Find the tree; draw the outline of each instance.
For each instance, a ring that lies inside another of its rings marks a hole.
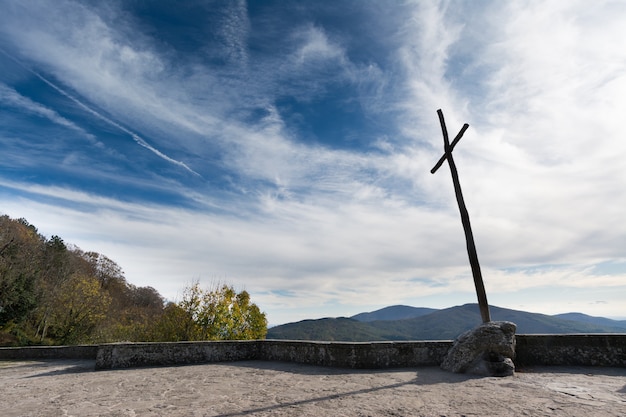
[[[51,315],[53,314],[59,299],[63,293],[63,288],[67,288],[66,283],[70,279],[74,266],[72,252],[69,251],[63,240],[59,236],[55,235],[44,243],[42,259],[42,268],[38,283],[38,305],[33,314],[36,325],[35,337],[39,338],[39,342],[43,342],[46,337],[50,323]]]
[[[163,309],[164,305],[164,301],[163,297],[159,294],[157,290],[152,287],[136,287],[132,288],[131,293],[134,306],[145,309],[150,312],[157,313]]]
[[[44,240],[37,232],[36,228],[23,219],[15,221],[6,216],[0,216],[0,329],[12,326],[21,322],[37,305],[36,285],[40,274]]]
[[[71,344],[81,342],[90,342],[89,336],[96,327],[106,316],[108,308],[111,302],[111,297],[102,289],[96,278],[83,275],[72,275],[61,287],[57,297],[51,309],[49,322],[51,335],[63,344]]]
[[[176,303],[170,302],[165,307],[161,315],[154,320],[148,330],[145,337],[145,341],[162,342],[173,342],[194,340],[198,340],[197,328],[191,315]]]
[[[250,302],[250,294],[246,291],[236,292],[232,286],[225,285],[209,290],[203,290],[197,282],[185,289],[182,301],[178,303],[178,306],[186,315],[176,312],[178,318],[186,321],[180,325],[184,329],[188,340],[239,340],[264,339],[267,332],[267,322],[265,314],[261,312],[257,305]]]
[[[87,261],[91,269],[90,273],[101,282],[100,283],[103,288],[107,289],[111,286],[121,282],[125,283],[125,277],[122,268],[112,260],[106,256],[96,252],[91,251],[83,253],[80,253],[80,256]]]
[[[126,284],[126,289],[123,293],[119,291],[106,291],[111,295],[112,302],[106,320],[102,321],[95,332],[94,341],[103,343],[107,342],[128,341],[162,341],[185,340],[174,338],[155,336],[166,331],[158,328],[163,316],[166,312],[163,298],[153,287],[136,287],[131,284]]]

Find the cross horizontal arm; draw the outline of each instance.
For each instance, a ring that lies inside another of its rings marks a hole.
[[[467,123],[463,125],[463,126],[450,145],[450,152],[453,150],[456,145],[460,140],[465,132],[469,127]],[[430,171],[432,175],[433,174],[438,170],[446,159],[447,157],[447,153],[444,153],[444,154]]]

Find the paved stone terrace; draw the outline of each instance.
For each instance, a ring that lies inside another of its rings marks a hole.
[[[323,367],[284,362],[258,361],[227,362],[195,365],[95,371],[95,360],[49,360],[21,361],[0,361],[0,413],[4,416],[335,416],[566,416],[623,416],[626,412],[626,369],[595,367],[532,367],[521,369],[512,377],[500,378],[491,377],[485,378],[448,373],[437,367],[423,367],[379,370],[360,370]]]

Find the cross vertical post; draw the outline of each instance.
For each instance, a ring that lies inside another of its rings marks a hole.
[[[451,172],[456,197],[465,234],[469,259],[477,295],[479,307],[483,323],[487,323],[491,321],[490,313],[483,281],[475,245],[468,212],[464,200],[455,163],[452,154],[453,149],[459,141],[469,126],[468,124],[464,124],[462,128],[450,144],[444,117],[441,109],[437,110],[443,135],[444,143],[444,154],[437,163],[431,170],[432,175],[436,172],[446,159]]]

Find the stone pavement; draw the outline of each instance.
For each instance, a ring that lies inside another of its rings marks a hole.
[[[158,367],[103,371],[94,371],[94,361],[8,361],[0,362],[0,414],[7,417],[18,416],[358,416],[592,416],[626,416],[626,368],[538,367],[520,370],[512,377],[481,377],[453,374],[434,367],[375,370],[357,370],[320,367],[280,362],[249,361],[170,367]]]

